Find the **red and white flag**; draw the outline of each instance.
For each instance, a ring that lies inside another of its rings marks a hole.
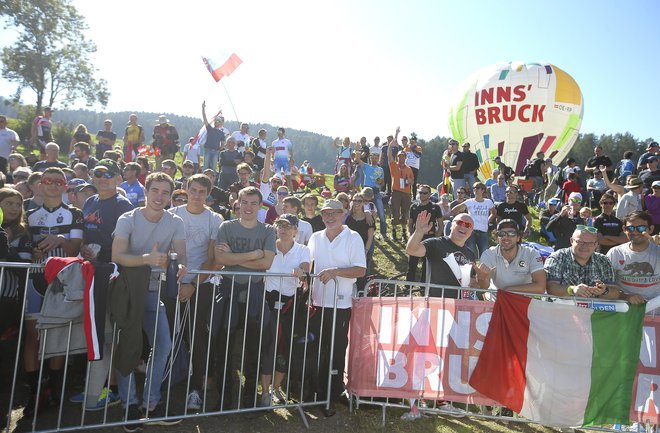
[[[213,77],[217,83],[219,81],[225,76],[229,76],[243,61],[234,53],[232,53],[227,60],[225,60],[223,64],[219,62],[215,59],[209,58],[202,56],[203,61],[206,67]]]

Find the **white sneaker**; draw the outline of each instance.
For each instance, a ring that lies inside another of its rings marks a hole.
[[[278,388],[273,389],[272,394],[272,402],[275,404],[286,404],[287,402],[286,395],[282,389],[278,387]]]
[[[197,410],[201,409],[203,402],[197,390],[192,390],[189,394],[187,400],[187,409],[192,410]]]
[[[466,411],[462,409],[452,406],[449,402],[445,402],[437,406],[437,409],[439,409],[442,411],[447,412],[450,416],[459,417],[463,417],[466,415]]]

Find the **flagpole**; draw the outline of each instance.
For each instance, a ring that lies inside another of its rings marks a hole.
[[[235,108],[227,89],[223,81],[222,80],[220,81],[226,93],[232,109],[236,118],[236,121],[240,123],[239,119],[235,110]]]

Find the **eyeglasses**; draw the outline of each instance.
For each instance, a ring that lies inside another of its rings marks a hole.
[[[467,229],[471,229],[473,226],[473,224],[469,222],[461,220],[454,220],[454,222],[458,225]]]
[[[636,231],[640,233],[644,233],[648,230],[648,226],[644,225],[632,226],[634,225],[628,225],[630,226],[625,226],[625,230],[629,232],[629,233],[633,233]]]
[[[103,177],[106,179],[111,179],[116,176],[115,175],[115,174],[109,171],[95,170],[93,172],[94,177],[99,178]]]
[[[499,237],[514,237],[518,236],[518,232],[514,231],[497,231],[496,234]]]
[[[586,231],[593,234],[597,234],[598,233],[598,229],[592,226],[582,225],[576,225],[576,230],[581,231]]]
[[[66,181],[62,179],[61,179],[42,178],[40,182],[43,185],[51,185],[62,186],[66,185]]]
[[[597,244],[597,242],[587,242],[573,239],[573,242],[579,246],[582,246],[591,247]]]

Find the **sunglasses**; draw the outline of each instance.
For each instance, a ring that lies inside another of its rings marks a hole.
[[[574,198],[569,200],[571,201],[569,202],[574,203],[580,203],[583,201],[580,199]]]
[[[93,172],[94,177],[99,178],[111,179],[115,177],[115,174],[109,171],[95,170]]]
[[[461,220],[455,220],[455,223],[459,226],[463,227],[467,229],[471,229],[473,226],[473,224],[472,223]]]
[[[174,202],[187,203],[188,201],[188,199],[186,198],[179,198],[181,197],[173,199]]]
[[[648,226],[644,225],[632,226],[634,225],[628,225],[630,226],[625,226],[625,230],[629,232],[629,233],[633,233],[636,231],[640,233],[644,233],[648,230]]]
[[[514,237],[518,236],[518,233],[515,231],[497,231],[496,234],[499,237]]]
[[[62,186],[66,185],[66,181],[62,179],[58,179],[42,178],[40,182],[43,185],[53,185]]]
[[[593,234],[597,234],[598,233],[598,229],[592,226],[582,225],[576,225],[576,230],[581,231],[586,231]]]

